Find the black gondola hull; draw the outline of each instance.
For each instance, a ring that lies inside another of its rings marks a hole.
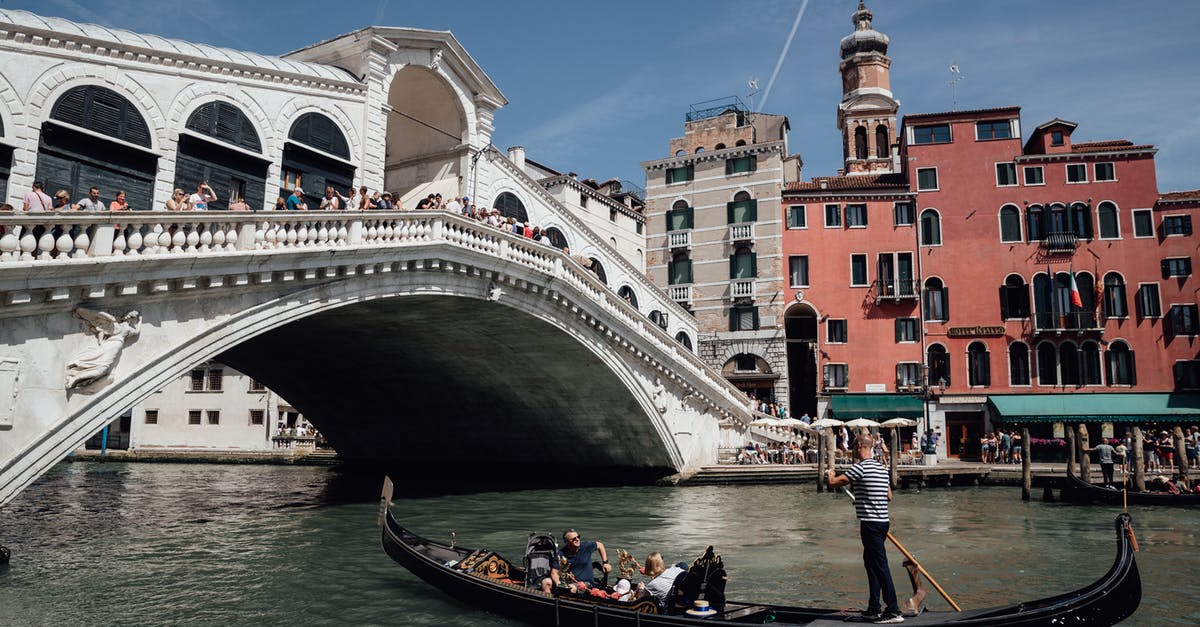
[[[1154,505],[1174,507],[1200,507],[1200,494],[1176,494],[1149,492],[1125,491],[1121,489],[1113,489],[1089,483],[1076,475],[1068,468],[1067,475],[1067,482],[1062,491],[1062,499],[1069,502],[1122,506],[1126,503],[1134,505]]]

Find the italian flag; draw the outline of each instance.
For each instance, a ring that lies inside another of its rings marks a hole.
[[[1073,306],[1081,308],[1083,307],[1082,299],[1076,282],[1075,275],[1072,268],[1069,274],[1070,278],[1070,301]]]

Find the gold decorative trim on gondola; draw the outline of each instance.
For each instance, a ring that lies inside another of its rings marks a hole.
[[[501,579],[508,578],[511,568],[508,562],[491,551],[485,550],[476,550],[461,561],[457,566],[460,570],[479,577],[489,579]]]

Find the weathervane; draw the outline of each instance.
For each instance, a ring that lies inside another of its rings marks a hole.
[[[947,83],[952,87],[952,110],[957,110],[957,83],[963,79],[958,63],[953,63],[948,67],[952,77]]]

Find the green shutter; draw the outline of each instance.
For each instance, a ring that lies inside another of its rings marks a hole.
[[[729,278],[733,279],[737,278],[736,267],[736,255],[731,255],[729,259]]]
[[[676,284],[675,265],[675,261],[668,261],[668,284],[672,285]]]
[[[727,202],[727,224],[736,224],[735,216],[736,212],[737,202]]]
[[[755,253],[750,253],[750,277],[755,279],[758,275],[757,268],[757,257]]]
[[[758,307],[752,307],[753,325],[753,329],[757,331],[760,327],[760,324]]]
[[[901,334],[902,324],[902,320],[896,318],[894,328],[894,338],[896,343],[901,342],[902,338],[902,332]]]
[[[737,324],[739,308],[731,308],[729,311],[729,331],[738,331]]]
[[[757,200],[753,199],[748,201],[747,210],[747,221],[753,222],[757,220]]]

